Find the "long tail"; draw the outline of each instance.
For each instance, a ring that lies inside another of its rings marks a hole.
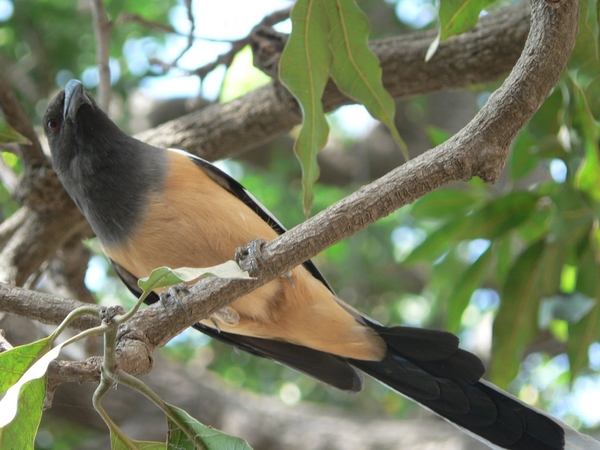
[[[352,365],[397,391],[424,406],[493,448],[498,449],[525,450],[600,450],[600,442],[581,434],[567,425],[528,405],[491,384],[480,379],[485,370],[481,361],[474,355],[458,348],[458,339],[450,333],[423,329],[402,327],[381,328],[375,325],[375,329],[387,343],[388,351],[385,358],[378,362],[349,360]]]

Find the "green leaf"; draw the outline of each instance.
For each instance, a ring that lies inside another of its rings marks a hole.
[[[553,296],[560,291],[561,285],[561,278],[568,255],[568,251],[566,246],[562,241],[555,242],[546,245],[542,259],[539,266],[538,287],[541,296]]]
[[[576,190],[571,186],[564,184],[559,191],[551,197],[557,209],[557,212],[554,219],[551,224],[550,229],[554,239],[565,241],[569,243],[577,242],[584,236],[588,234],[592,223],[595,219],[593,214],[583,200],[581,192]]]
[[[395,109],[395,102],[383,86],[382,79],[382,71],[377,57],[368,45],[368,40],[370,28],[367,17],[358,6],[354,0],[324,0],[328,10],[330,25],[330,44],[333,51],[333,63],[331,69],[331,76],[341,91],[365,106],[371,115],[386,125],[390,131],[395,141],[402,151],[406,160],[409,159],[408,150],[401,138],[394,123]]]
[[[600,163],[598,155],[600,151],[598,142],[600,137],[598,134],[596,124],[594,118],[589,109],[583,91],[577,86],[574,119],[574,123],[580,131],[585,152],[585,157],[578,169],[575,178],[575,186],[579,189],[587,194],[597,202],[600,202]]]
[[[543,300],[540,306],[538,322],[539,329],[547,329],[552,320],[564,320],[571,324],[576,324],[593,309],[597,302],[588,296],[578,292],[570,294],[559,294]]]
[[[496,0],[440,0],[439,9],[440,31],[440,40],[444,41],[451,37],[462,33],[472,28],[477,24],[480,14],[486,6],[492,4]]]
[[[253,450],[245,440],[228,435],[220,431],[202,424],[192,417],[185,411],[172,405],[168,405],[172,414],[194,431],[195,437],[193,443],[189,438],[171,419],[168,419],[168,449],[177,450],[194,450],[197,448],[208,450]]]
[[[536,195],[522,191],[517,191],[504,196],[487,204],[480,209],[476,211],[468,217],[461,232],[458,237],[460,239],[473,239],[477,238],[492,239],[499,237],[523,223],[531,214],[535,206],[538,199]]]
[[[538,156],[532,151],[536,142],[530,132],[526,128],[521,130],[512,144],[510,156],[508,162],[508,167],[511,178],[516,181],[521,179],[534,169],[539,162]]]
[[[597,77],[600,65],[600,53],[598,7],[598,0],[583,0],[579,2],[580,11],[579,22],[579,32],[576,39],[575,46],[570,56],[568,64],[569,71],[576,72],[578,77],[582,75],[589,79]]]
[[[569,326],[569,339],[567,342],[567,353],[570,365],[571,383],[579,373],[588,366],[588,354],[589,346],[595,341],[600,340],[600,281],[600,268],[597,263],[592,250],[589,246],[582,257],[578,269],[578,274],[576,290],[587,296],[595,299],[595,305],[587,315],[577,323]]]
[[[503,284],[510,269],[513,259],[513,237],[509,234],[495,242],[497,256],[496,267],[496,273],[497,279],[500,284]]]
[[[16,383],[27,370],[47,349],[50,341],[46,338],[26,345],[16,347],[10,350],[0,353],[0,394],[4,393],[12,386]]]
[[[492,363],[490,371],[490,380],[504,389],[517,374],[523,352],[526,346],[537,333],[537,308],[539,301],[539,292],[535,292],[537,272],[544,249],[544,241],[539,241],[529,247],[519,256],[507,275],[503,288],[501,305],[494,323],[493,332],[494,339],[492,353]]]
[[[28,383],[21,387],[15,404],[17,413],[11,422],[0,428],[0,448],[5,449],[33,449],[35,439],[42,415],[43,407],[46,391],[46,377],[42,375],[42,378],[29,381]]]
[[[326,7],[323,0],[299,0],[291,12],[292,32],[281,57],[279,69],[280,80],[290,91],[298,101],[303,115],[303,122],[293,150],[302,165],[303,204],[305,215],[309,215],[314,197],[312,186],[319,176],[319,169],[317,161],[317,154],[326,144],[329,132],[329,127],[323,111],[321,99],[330,74],[332,59],[331,50],[328,44],[329,24]]]
[[[465,221],[465,217],[460,217],[447,223],[435,231],[429,234],[425,240],[411,251],[402,263],[408,265],[423,261],[434,261],[450,249],[456,236],[461,233]]]
[[[426,62],[434,55],[440,42],[446,40],[451,37],[462,33],[472,28],[477,24],[481,11],[487,6],[493,3],[496,0],[440,0],[438,11],[439,28],[437,37],[432,43],[427,51]]]
[[[59,345],[43,354],[49,347],[49,337],[28,345],[17,347],[0,354],[1,380],[5,377],[11,381],[3,380],[3,388],[11,384],[6,391],[0,403],[0,448],[30,449],[34,448],[34,441],[41,418],[42,410],[46,392],[46,381],[45,377],[49,363],[57,357],[63,345]]]
[[[443,219],[460,215],[465,215],[483,201],[483,196],[478,192],[472,189],[466,189],[447,188],[443,189],[439,189],[428,194],[416,201],[411,208],[410,213],[413,217],[423,219]]]
[[[529,243],[537,241],[548,234],[552,223],[556,216],[556,209],[554,204],[548,198],[542,198],[536,205],[531,215],[524,221],[522,225],[517,228],[520,235],[525,241]]]
[[[29,145],[32,143],[28,139],[16,131],[2,119],[0,117],[0,143],[4,144],[8,143],[29,144]]]
[[[600,28],[599,5],[598,0],[587,0],[587,10],[585,18],[586,27],[594,38],[595,46],[596,59],[600,59],[600,34],[599,30]]]
[[[488,273],[493,257],[492,245],[464,272],[455,284],[448,301],[448,308],[447,327],[450,332],[456,333],[459,329],[463,312],[468,306],[473,293],[482,283]]]
[[[243,271],[235,261],[227,261],[227,262],[208,268],[189,268],[185,267],[174,269],[166,267],[160,267],[152,271],[149,276],[138,280],[138,285],[144,292],[148,292],[154,289],[172,286],[182,283],[189,283],[200,279],[209,277],[230,278],[250,278],[247,271]]]

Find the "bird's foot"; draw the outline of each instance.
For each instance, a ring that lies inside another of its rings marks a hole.
[[[240,247],[236,249],[235,256],[235,260],[242,269],[247,270],[251,276],[257,276],[261,275],[260,264],[262,261],[262,246],[267,242],[263,239],[254,239],[245,247]]]
[[[181,298],[182,299],[190,293],[188,286],[182,283],[169,287],[167,290],[162,292],[159,296],[161,302],[165,307],[170,300],[174,299],[177,304],[181,309],[182,311],[187,312],[181,302]]]

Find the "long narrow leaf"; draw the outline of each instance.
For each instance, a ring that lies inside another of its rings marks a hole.
[[[331,73],[332,78],[343,92],[365,106],[371,115],[386,125],[407,160],[409,159],[407,147],[401,138],[394,123],[395,105],[393,99],[383,86],[382,79],[382,71],[377,57],[368,45],[370,26],[367,18],[354,0],[325,0],[329,14],[330,25],[330,40],[333,50],[333,63]]]
[[[579,267],[576,290],[595,299],[596,303],[592,309],[582,320],[575,324],[569,326],[569,339],[567,343],[567,354],[569,359],[571,376],[571,383],[580,371],[588,366],[588,350],[590,345],[595,341],[600,339],[600,268],[595,260],[593,252],[589,247],[582,257]]]
[[[282,55],[279,68],[280,80],[290,91],[298,101],[303,115],[303,122],[294,149],[302,167],[303,203],[305,214],[309,215],[314,197],[312,186],[319,176],[319,168],[317,162],[317,154],[326,144],[329,132],[329,126],[325,117],[321,100],[330,72],[332,60],[330,47],[328,42],[329,32],[329,23],[326,9],[323,0],[298,0],[291,14],[292,32]]]
[[[523,350],[537,332],[537,309],[540,297],[539,292],[535,292],[537,271],[544,248],[544,241],[539,241],[528,248],[521,254],[508,273],[504,286],[501,305],[494,323],[494,340],[492,352],[491,380],[499,386],[505,388],[508,384],[517,374]]]
[[[521,191],[517,191],[504,196],[487,204],[469,216],[459,237],[461,239],[471,239],[480,238],[491,239],[496,238],[513,229],[520,225],[533,212],[538,197],[528,192]]]
[[[600,150],[598,142],[599,137],[597,131],[597,127],[592,113],[590,110],[581,88],[577,87],[576,92],[576,108],[574,116],[574,121],[581,133],[585,152],[585,157],[576,173],[575,182],[575,186],[590,196],[596,201],[600,201],[600,163],[598,154]]]
[[[493,254],[491,245],[465,272],[458,280],[455,285],[448,301],[448,311],[447,326],[449,331],[457,333],[460,324],[462,315],[467,306],[473,293],[481,284],[489,269]]]

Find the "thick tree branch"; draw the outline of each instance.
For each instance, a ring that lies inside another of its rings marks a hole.
[[[394,98],[399,99],[439,90],[492,82],[505,75],[511,70],[520,55],[529,30],[529,11],[526,3],[500,10],[484,17],[475,29],[441,44],[434,58],[428,64],[424,61],[426,50],[435,36],[434,32],[421,32],[372,42],[371,46],[381,61],[384,85]],[[227,104],[215,104],[203,109],[139,134],[138,138],[158,146],[181,148],[210,160],[232,156],[288,131],[301,122],[301,113],[294,98],[276,81]],[[322,98],[328,112],[353,101],[340,93],[331,82]]]

